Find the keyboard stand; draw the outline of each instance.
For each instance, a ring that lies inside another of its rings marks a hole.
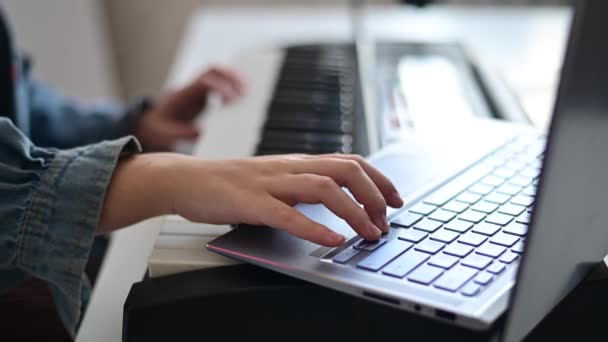
[[[353,297],[249,265],[234,265],[178,274],[170,276],[144,280],[132,287],[124,308],[123,341],[158,340],[244,340],[263,335],[265,341],[293,341],[328,340],[351,341],[385,341],[390,339],[409,340],[492,341],[497,340],[501,322],[497,322],[497,328],[486,332],[474,332]],[[580,340],[589,341],[606,340],[603,313],[608,305],[608,269],[603,261],[587,279],[583,282],[554,309],[529,336],[525,341]]]

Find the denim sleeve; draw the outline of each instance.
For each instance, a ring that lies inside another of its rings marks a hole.
[[[40,278],[48,283],[65,326],[73,335],[80,320],[82,307],[81,298],[88,285],[84,272],[103,204],[105,193],[118,160],[122,156],[139,152],[141,147],[135,138],[129,137],[66,150],[37,147],[30,141],[7,119],[0,119],[0,278],[10,277],[20,272],[25,275]]]
[[[30,111],[30,138],[36,145],[61,148],[69,148],[99,142],[106,139],[116,139],[127,135],[131,132],[138,113],[131,108],[107,102],[101,103],[81,103],[74,99],[64,96],[54,89],[34,80],[28,80],[27,85],[27,95]]]

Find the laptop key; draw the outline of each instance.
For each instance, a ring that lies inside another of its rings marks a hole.
[[[466,296],[473,297],[471,296],[476,296],[480,291],[481,290],[481,286],[473,282],[471,282],[467,284],[461,289],[461,293]]]
[[[411,243],[399,240],[392,240],[367,257],[357,264],[357,267],[372,271],[377,271],[394,259],[409,249],[414,245]]]
[[[414,229],[407,229],[399,231],[398,239],[414,243],[417,243],[421,241],[428,236],[428,234],[422,231]]]
[[[509,180],[509,183],[512,184],[523,187],[530,185],[534,179],[533,178],[520,175],[515,177],[514,177]]]
[[[503,226],[507,224],[513,220],[513,217],[499,213],[493,213],[486,218],[486,222],[493,223],[498,225]]]
[[[484,272],[479,273],[475,278],[474,281],[479,284],[484,285],[484,286],[487,285],[493,280],[494,276],[493,274],[489,273],[484,271]]]
[[[476,225],[472,230],[474,232],[485,235],[490,236],[494,235],[495,234],[499,231],[501,227],[491,223],[483,222],[481,223]]]
[[[482,221],[486,216],[486,214],[476,211],[470,210],[470,209],[465,212],[459,216],[459,219],[475,223],[478,223]]]
[[[531,214],[528,212],[524,212],[526,213],[522,213],[519,217],[516,218],[516,222],[527,225],[530,223]]]
[[[498,274],[502,272],[506,267],[507,266],[503,263],[495,262],[486,269],[486,271],[494,274]]]
[[[528,225],[519,223],[517,222],[512,222],[503,229],[503,232],[519,236],[525,236],[527,233],[528,229]]]
[[[512,216],[517,216],[526,211],[526,207],[519,205],[509,203],[500,207],[498,211],[500,213],[506,214]]]
[[[411,212],[423,215],[427,215],[433,212],[437,207],[433,205],[431,205],[424,203],[418,203],[408,210]]]
[[[439,229],[442,225],[442,223],[437,221],[431,220],[427,218],[424,218],[423,220],[414,225],[414,228],[420,230],[427,232],[432,233]]]
[[[434,235],[431,235],[430,239],[445,243],[447,244],[452,242],[458,238],[459,234],[450,230],[442,229],[432,234]]]
[[[497,192],[513,196],[514,195],[518,194],[522,189],[522,187],[506,183],[508,184],[504,184],[501,186],[496,190]]]
[[[435,287],[448,291],[453,292],[457,291],[463,285],[471,279],[476,276],[478,272],[477,270],[469,267],[459,265],[455,267],[451,270],[443,274],[434,284]]]
[[[508,251],[502,255],[499,259],[499,261],[507,264],[511,264],[511,263],[519,258],[519,255],[510,251]]]
[[[429,285],[445,271],[441,268],[436,267],[424,264],[417,268],[407,276],[407,279],[413,282],[419,283],[425,285]]]
[[[512,251],[515,253],[520,254],[522,254],[524,250],[524,243],[521,241],[520,241],[512,247],[511,250]]]
[[[442,208],[442,209],[460,214],[461,213],[465,211],[469,206],[467,203],[455,201],[450,201],[449,203],[445,204]]]
[[[478,184],[475,184],[468,189],[469,192],[475,193],[481,195],[486,195],[490,193],[494,188],[491,186],[484,184],[480,183],[476,183]]]
[[[500,232],[491,238],[490,242],[494,244],[499,245],[506,247],[510,247],[512,246],[519,241],[520,238],[517,236]]]
[[[521,194],[516,196],[511,200],[512,203],[520,205],[527,207],[531,206],[534,202],[535,201],[534,197],[530,196],[526,196],[526,195]]]
[[[431,257],[427,254],[419,252],[414,250],[410,250],[400,256],[387,265],[382,271],[383,274],[399,278],[403,278],[404,277],[413,270]]]
[[[500,167],[493,171],[493,175],[503,178],[510,178],[516,175],[516,171],[513,170],[508,168]]]
[[[433,257],[432,258],[429,262],[430,265],[443,268],[448,269],[454,266],[459,260],[459,258],[443,253],[439,253]]]
[[[347,262],[355,256],[359,254],[361,252],[360,251],[351,247],[345,249],[339,253],[333,258],[333,262],[343,264]]]
[[[477,247],[487,240],[486,236],[471,232],[469,232],[462,235],[461,236],[458,240],[461,244],[462,243],[475,247]]]
[[[472,227],[473,227],[473,223],[467,221],[459,220],[461,219],[457,220],[453,220],[445,225],[444,224],[444,228],[450,230],[454,231],[458,233],[463,233],[467,231]]]
[[[387,242],[385,239],[380,239],[375,241],[371,241],[361,240],[353,245],[353,248],[361,250],[369,251],[373,251],[375,250]]]
[[[473,204],[479,201],[482,197],[481,195],[470,192],[467,191],[459,195],[456,199],[458,201],[470,204]]]
[[[485,201],[481,201],[472,206],[471,209],[477,211],[489,214],[493,212],[498,209],[498,205],[490,202]]]
[[[416,245],[415,245],[414,249],[418,251],[427,253],[431,254],[435,254],[441,250],[441,249],[446,245],[440,242],[427,239],[423,241]]]
[[[476,253],[494,258],[496,258],[503,254],[506,250],[506,248],[495,244],[492,244],[488,242],[486,242],[475,250]]]
[[[481,181],[481,183],[494,187],[497,187],[501,185],[505,182],[505,179],[501,177],[499,177],[492,175],[491,175],[484,177]]]
[[[443,250],[443,253],[461,258],[465,257],[466,256],[472,252],[474,248],[468,245],[456,242],[449,245]]]
[[[503,194],[501,193],[493,192],[484,198],[486,201],[502,205],[506,203],[512,197],[509,195]]]
[[[400,215],[394,219],[392,220],[391,225],[395,227],[402,227],[409,228],[419,221],[423,218],[423,216],[419,214],[408,212],[405,213]]]
[[[475,268],[480,270],[486,268],[491,263],[493,259],[489,257],[483,256],[475,253],[471,253],[473,254],[470,254],[461,261],[461,264],[467,266]]]
[[[456,215],[455,213],[440,209],[434,212],[429,216],[427,216],[431,219],[444,223],[446,223],[452,220]]]
[[[537,193],[537,189],[536,186],[532,185],[529,186],[523,189],[521,193],[524,195],[535,197]]]

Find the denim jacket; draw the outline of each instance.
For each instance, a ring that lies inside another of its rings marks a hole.
[[[87,106],[60,95],[49,87],[31,80],[22,59],[15,57],[17,71],[13,72],[15,107],[13,112],[0,114],[0,291],[14,286],[28,277],[36,277],[47,282],[58,308],[59,314],[69,332],[75,334],[90,287],[84,273],[108,185],[117,162],[122,156],[140,152],[140,147],[135,138],[127,136],[134,113],[116,105]],[[0,13],[0,25],[6,25]],[[3,92],[0,96],[9,96]]]

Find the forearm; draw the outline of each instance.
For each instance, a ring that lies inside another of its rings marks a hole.
[[[154,153],[133,156],[120,162],[114,172],[107,191],[99,223],[97,229],[98,233],[106,233],[138,222],[149,218],[172,213],[172,204],[173,194],[177,192],[179,176],[177,174],[191,158],[173,153]]]

